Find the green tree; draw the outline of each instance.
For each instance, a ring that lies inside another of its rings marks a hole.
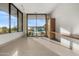
[[[14,27],[13,26],[12,31],[16,31],[17,29],[18,28]]]
[[[7,33],[7,27],[2,27],[2,31],[3,33]]]

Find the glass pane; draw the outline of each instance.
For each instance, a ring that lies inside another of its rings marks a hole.
[[[3,3],[1,4],[0,5],[0,34],[7,33],[9,32],[9,15],[8,8],[8,4],[7,3]]]
[[[11,7],[11,32],[17,32],[17,10],[12,4]]]
[[[28,15],[31,17],[28,17],[28,36],[36,36],[36,20],[35,16],[32,16]]]
[[[45,15],[38,15],[37,18],[37,36],[45,36],[46,32],[45,30],[45,26],[46,22]]]
[[[45,25],[46,27],[46,22],[45,15],[29,15],[28,18],[28,36],[45,36],[46,34]]]

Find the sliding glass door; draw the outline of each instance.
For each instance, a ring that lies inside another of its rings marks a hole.
[[[45,26],[46,22],[45,15],[37,15],[37,36],[45,36],[46,35]]]
[[[36,17],[33,15],[28,15],[28,36],[36,36]]]
[[[28,36],[46,36],[46,28],[45,30],[46,23],[46,19],[45,15],[28,15]]]

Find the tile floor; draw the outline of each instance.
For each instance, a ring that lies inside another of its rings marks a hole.
[[[43,45],[38,42],[34,40],[35,39],[30,37],[28,38],[21,38],[11,42],[6,45],[2,47],[0,47],[0,56],[60,56],[58,54],[52,51]],[[36,39],[37,39],[37,38],[36,37]]]

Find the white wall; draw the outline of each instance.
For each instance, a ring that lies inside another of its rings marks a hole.
[[[11,41],[16,39],[19,38],[25,34],[22,32],[16,32],[14,33],[2,34],[0,36],[0,45],[4,44]]]
[[[59,4],[59,6],[52,12],[51,16],[56,18],[56,31],[61,33],[74,34],[78,34],[79,36],[79,4],[75,3],[74,4],[72,3],[73,4],[69,3],[71,4],[65,3],[61,4]],[[70,42],[65,39],[71,39],[69,38],[65,38],[64,40],[64,38],[57,35],[56,34],[56,38],[60,40],[61,42],[61,44],[62,42],[64,46],[65,44],[68,48],[69,46],[67,45],[71,45],[68,43]]]
[[[60,6],[56,8],[56,10],[52,13],[52,17],[55,17],[56,19],[56,31],[62,33],[62,32],[70,34],[70,33],[75,34],[79,34],[79,4],[70,4],[66,3],[64,4],[60,4]]]

